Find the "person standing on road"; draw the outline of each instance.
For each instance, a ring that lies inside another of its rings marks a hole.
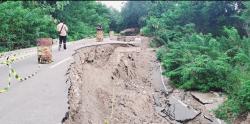
[[[59,36],[59,52],[61,47],[62,41],[63,43],[64,50],[66,50],[66,44],[67,36],[68,28],[66,24],[61,20],[59,24],[57,25],[57,29]]]

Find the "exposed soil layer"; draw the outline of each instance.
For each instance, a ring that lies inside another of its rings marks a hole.
[[[75,61],[71,65],[67,74],[68,78],[67,82],[70,83],[68,98],[69,108],[68,112],[63,120],[63,124],[171,124],[169,123],[178,124],[223,124],[223,121],[217,119],[209,108],[216,108],[221,102],[222,97],[216,93],[209,93],[205,94],[195,93],[178,89],[174,89],[170,84],[168,79],[161,76],[161,69],[158,62],[157,62],[154,49],[148,48],[149,39],[141,36],[141,45],[137,46],[137,47],[129,45],[109,44],[85,47],[77,50],[73,56]],[[247,114],[241,119],[237,119],[234,123],[244,124],[249,122],[249,114]],[[173,97],[175,100],[177,103],[173,102]]]
[[[68,73],[68,82],[71,84],[69,90],[69,110],[64,121],[65,124],[142,124],[168,124],[169,122],[155,112],[153,95],[154,93],[154,88],[152,84],[152,75],[153,65],[156,65],[156,60],[154,51],[147,49],[147,38],[142,38],[143,44],[139,47],[115,45],[108,45],[110,44],[82,48],[76,51],[74,55],[75,62],[70,67]]]

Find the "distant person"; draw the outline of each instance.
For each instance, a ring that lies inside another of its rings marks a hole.
[[[57,29],[59,36],[59,48],[58,48],[60,52],[62,41],[63,43],[63,47],[65,51],[66,49],[66,44],[67,36],[68,28],[66,24],[61,20],[59,24],[57,25]]]

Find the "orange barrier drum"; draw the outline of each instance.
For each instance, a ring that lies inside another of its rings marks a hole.
[[[41,64],[47,64],[52,62],[52,45],[53,41],[52,38],[39,38],[41,39],[37,39],[37,47],[38,63]]]
[[[103,36],[104,38],[103,34],[103,31],[101,30],[97,30],[96,38],[97,42],[99,42],[103,41]]]

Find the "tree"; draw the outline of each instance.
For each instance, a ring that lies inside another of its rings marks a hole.
[[[0,17],[1,24],[0,27],[0,39],[1,47],[0,49],[5,50],[11,50],[19,48],[28,47],[36,45],[36,41],[35,43],[36,38],[43,37],[52,37],[52,38],[56,36],[56,33],[54,29],[55,25],[51,16],[47,15],[46,12],[44,12],[42,8],[38,7],[39,8],[26,8],[24,7],[22,1],[16,2],[7,1],[0,4],[0,12],[1,10]]]
[[[109,23],[110,30],[112,30],[116,32],[120,32],[121,30],[122,21],[122,17],[120,13],[120,12],[113,8],[111,8],[109,14],[110,25]]]
[[[241,8],[245,8],[240,10],[240,13],[241,11],[242,15],[240,15],[240,18],[243,24],[243,27],[247,34],[247,36],[250,36],[250,26],[249,28],[250,22],[250,8],[249,10],[250,6],[250,2],[249,1],[245,1],[245,2],[239,5],[244,6]]]
[[[223,91],[228,95],[228,99],[216,112],[217,117],[228,120],[232,122],[239,115],[250,111],[249,97],[250,81],[249,75],[250,73],[250,38],[248,38],[249,31],[250,7],[249,2],[233,1],[207,1],[203,2],[197,1],[173,1],[169,2],[163,1],[158,1],[153,3],[148,13],[146,24],[142,29],[143,34],[149,35],[154,37],[153,41],[150,45],[157,46],[165,45],[157,53],[158,59],[162,62],[165,69],[164,75],[170,78],[171,82],[177,87],[187,90],[195,90],[206,91],[216,90]]]
[[[145,25],[145,23],[144,23],[146,19],[145,17],[148,13],[149,8],[151,4],[151,2],[149,1],[128,1],[122,9],[121,11],[123,26],[124,28],[128,28],[135,27],[139,28]]]
[[[109,9],[105,6],[94,1],[53,1],[45,0],[43,1],[1,1],[0,4],[0,11],[1,9],[0,18],[1,23],[0,28],[0,51],[12,50],[15,49],[28,47],[36,45],[36,39],[40,37],[48,37],[57,38],[56,33],[56,23],[58,23],[58,20],[64,20],[69,28],[69,40],[75,40],[90,36],[92,36],[96,34],[95,28],[97,24],[102,24],[106,32],[109,30],[110,17],[110,13]]]
[[[63,7],[63,10],[58,11],[56,15],[55,13],[55,17],[60,20],[64,20],[67,25],[68,25],[69,29],[69,39],[74,40],[86,37],[95,34],[95,28],[97,24],[101,24],[104,28],[105,32],[109,30],[109,11],[107,7],[101,4],[94,1],[71,1]]]

